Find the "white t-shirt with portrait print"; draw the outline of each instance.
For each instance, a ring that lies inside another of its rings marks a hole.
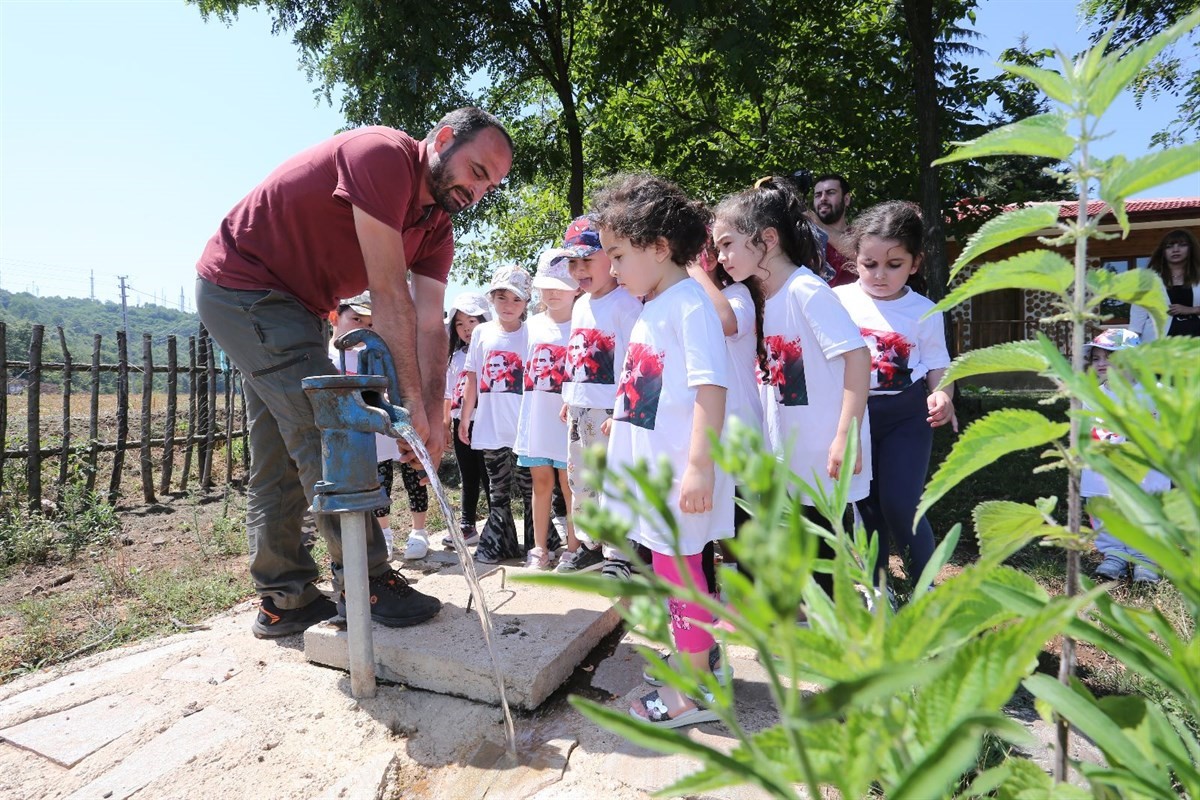
[[[725,337],[729,360],[729,385],[727,399],[727,421],[735,417],[747,426],[759,431],[763,431],[763,414],[757,376],[757,357],[756,312],[749,289],[743,283],[733,283],[720,291],[730,303],[736,321],[737,329],[733,335]]]
[[[358,375],[358,356],[362,346],[343,351],[339,350],[330,343],[328,350],[329,356],[334,365],[340,372],[342,368],[341,361],[343,353],[345,358],[345,375]],[[400,455],[398,440],[382,434],[376,434],[376,457],[377,463],[399,459]]]
[[[893,300],[881,300],[868,295],[859,282],[834,288],[835,295],[858,326],[872,356],[870,393],[874,395],[897,394],[925,378],[929,371],[949,367],[950,359],[945,338],[943,313],[937,312],[925,319],[921,318],[936,305],[927,298],[909,289],[900,297]]]
[[[697,390],[702,385],[728,386],[728,358],[720,321],[702,286],[688,277],[647,302],[632,331],[621,374],[607,454],[608,468],[619,473],[640,461],[647,461],[653,470],[665,456],[673,471],[673,483],[667,500],[679,527],[678,553],[689,556],[701,552],[707,542],[733,535],[733,483],[729,475],[716,468],[712,511],[700,514],[683,514],[679,509],[679,489],[689,456]],[[671,554],[678,552],[665,524],[652,512],[652,506],[634,486],[637,501],[633,507],[605,495],[601,504],[631,523],[630,538],[657,552]]]
[[[571,406],[595,409],[609,409],[614,407],[618,377],[624,358],[631,330],[643,307],[641,300],[633,296],[623,287],[619,286],[598,299],[585,292],[573,305],[570,336],[568,343],[568,381],[563,388],[563,402]]]
[[[566,374],[566,346],[571,330],[571,320],[555,323],[547,313],[540,313],[529,319],[526,325],[528,336],[524,393],[522,397],[515,450],[517,454],[535,458],[548,458],[561,462],[567,461],[567,424],[560,419],[563,386]]]
[[[765,302],[763,318],[764,345],[767,351],[768,376],[761,387],[766,431],[770,445],[779,457],[789,456],[791,469],[802,481],[832,490],[833,481],[828,474],[828,451],[836,435],[843,401],[845,364],[842,355],[866,345],[858,329],[829,286],[806,267],[798,267],[779,290]],[[860,434],[862,470],[851,478],[849,500],[854,502],[867,496],[872,475],[869,416],[865,414]],[[806,493],[798,492],[804,505],[813,505]]]
[[[464,391],[467,373],[465,367],[467,348],[461,348],[456,350],[450,358],[446,374],[445,391],[444,398],[450,401],[451,418],[456,419],[461,419],[463,391]]]
[[[474,450],[492,450],[512,447],[516,444],[517,427],[524,385],[524,360],[527,349],[527,331],[524,322],[515,332],[504,331],[497,319],[479,324],[474,330],[463,368],[476,375],[477,396],[471,445]]]

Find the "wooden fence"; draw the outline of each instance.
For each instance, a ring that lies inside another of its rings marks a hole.
[[[45,325],[33,325],[27,361],[8,361],[6,325],[0,321],[0,439],[0,493],[6,488],[5,473],[9,460],[23,459],[29,508],[38,512],[47,496],[42,492],[44,459],[57,458],[57,494],[78,477],[70,474],[71,457],[81,457],[87,492],[94,492],[101,469],[100,454],[112,454],[111,470],[105,496],[111,505],[119,500],[126,453],[138,454],[143,499],[148,503],[157,502],[156,493],[169,494],[177,477],[177,490],[186,491],[193,474],[202,490],[215,485],[217,448],[224,447],[223,473],[226,483],[234,480],[234,441],[242,439],[240,466],[244,474],[249,470],[249,449],[246,445],[246,411],[239,372],[227,363],[218,368],[213,342],[202,328],[187,340],[187,366],[180,366],[176,335],[166,337],[167,365],[154,365],[152,335],[143,333],[141,364],[130,362],[126,331],[116,332],[118,364],[101,364],[102,336],[94,334],[90,365],[77,363],[68,349],[62,326],[57,329],[62,362],[44,361]],[[18,428],[9,421],[9,386],[15,375],[25,382],[26,413],[24,446],[10,449],[9,430]],[[42,417],[44,377],[49,373],[62,373],[61,437],[53,435],[54,422],[48,419],[44,430]],[[89,410],[86,433],[73,429],[72,406],[74,377],[89,374]],[[116,373],[115,429],[107,423],[101,431],[101,374]],[[141,376],[139,437],[130,441],[131,376]],[[155,375],[165,375],[165,412],[156,419],[154,408]],[[185,376],[186,398],[180,398],[180,375]],[[175,472],[176,455],[182,455],[182,468]]]

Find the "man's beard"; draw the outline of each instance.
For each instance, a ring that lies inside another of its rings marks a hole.
[[[452,147],[445,152],[440,154],[436,162],[430,164],[431,193],[437,205],[450,214],[455,214],[463,210],[471,204],[471,199],[465,189],[452,183],[453,177],[448,169],[450,153],[455,149]]]
[[[827,225],[831,225],[836,223],[844,217],[845,211],[845,202],[843,201],[835,205],[830,205],[830,211],[823,213],[818,209],[816,213],[821,222]]]

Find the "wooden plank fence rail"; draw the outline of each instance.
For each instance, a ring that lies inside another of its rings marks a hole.
[[[44,361],[45,325],[31,325],[28,361],[7,359],[8,327],[0,321],[0,498],[24,488],[29,510],[40,513],[46,501],[55,499],[43,487],[44,459],[58,459],[51,491],[60,498],[70,487],[74,472],[71,460],[83,467],[81,478],[86,492],[95,492],[101,454],[112,454],[112,469],[105,494],[110,504],[119,501],[126,452],[137,451],[142,500],[150,504],[171,491],[176,480],[178,491],[186,491],[190,477],[198,479],[201,488],[212,488],[217,447],[224,447],[225,483],[235,482],[234,441],[247,438],[246,409],[240,374],[222,357],[204,330],[188,338],[188,365],[180,369],[177,337],[166,336],[166,365],[155,365],[153,335],[143,333],[140,364],[130,364],[126,331],[116,332],[117,364],[102,363],[102,335],[94,334],[90,364],[72,358],[62,326],[57,327],[61,361]],[[25,402],[25,443],[9,444],[11,391],[19,391],[23,385]],[[76,380],[83,380],[89,395],[86,441],[79,434],[72,403]],[[45,405],[53,397],[54,384],[44,383],[48,374],[56,381],[61,373],[61,434],[53,430],[55,424],[46,418],[47,432],[42,431]],[[116,374],[115,431],[113,412],[101,419],[102,375]],[[141,381],[141,400],[136,431],[131,431],[130,409],[131,379]],[[15,459],[24,461],[25,487],[10,486],[11,470],[5,471]],[[155,413],[155,388],[166,393],[166,411]],[[243,476],[249,471],[248,447],[243,444],[240,464]],[[181,405],[181,375],[186,383],[186,406]],[[175,459],[182,454],[182,469],[176,469]],[[191,476],[194,452],[197,474]]]

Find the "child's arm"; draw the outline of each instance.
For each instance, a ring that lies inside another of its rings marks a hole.
[[[477,374],[473,372],[467,372],[463,395],[459,433],[459,439],[463,444],[470,445],[470,421],[475,409],[477,393]]]
[[[443,409],[443,418],[446,429],[448,432],[452,430],[452,414],[451,407],[452,401],[449,399],[445,399]]]
[[[953,382],[943,390],[935,390],[930,393],[927,399],[929,414],[927,420],[931,427],[937,427],[950,423],[953,431],[958,432],[958,424],[952,400],[954,391]],[[937,387],[946,373],[946,368],[930,369],[926,377],[928,385],[932,387]]]
[[[682,513],[702,513],[712,510],[715,479],[715,470],[711,454],[710,431],[720,437],[725,417],[726,388],[712,384],[697,386],[687,465],[681,478],[679,506]]]
[[[864,346],[840,355],[844,360],[844,385],[841,412],[839,419],[837,432],[829,450],[827,468],[829,476],[836,480],[840,476],[846,444],[852,420],[857,420],[858,424],[859,439],[853,473],[858,474],[862,468],[862,426],[870,385],[871,358],[868,349]]]
[[[737,320],[730,302],[719,289],[710,274],[696,263],[688,267],[688,273],[704,290],[710,301],[716,310],[722,329],[722,333],[727,337],[735,335],[738,331]]]

